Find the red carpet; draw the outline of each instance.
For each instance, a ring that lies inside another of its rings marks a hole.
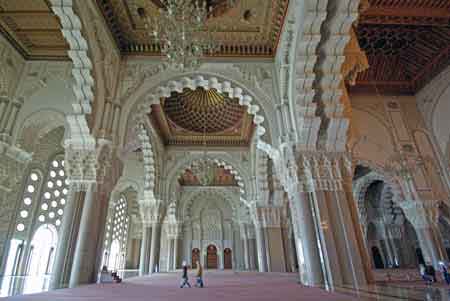
[[[118,301],[169,301],[234,300],[270,301],[277,300],[284,301],[305,300],[318,300],[322,301],[335,300],[343,301],[360,300],[347,295],[331,293],[321,289],[302,286],[297,283],[296,275],[292,274],[264,273],[251,273],[245,272],[241,273],[225,272],[206,272],[204,279],[206,288],[179,288],[180,273],[159,274],[149,277],[132,278],[120,284],[87,285],[72,289],[65,289],[31,295],[25,295],[6,298],[5,300],[44,301],[52,300],[57,301],[71,301],[76,300],[89,301],[93,300]],[[192,275],[190,279],[191,285],[195,284],[195,279]]]

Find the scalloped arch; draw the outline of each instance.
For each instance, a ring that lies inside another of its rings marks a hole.
[[[194,202],[194,200],[200,196],[209,197],[216,197],[223,200],[226,200],[229,204],[232,210],[233,216],[237,217],[238,208],[230,192],[225,189],[221,189],[217,190],[210,190],[206,191],[204,190],[200,190],[194,191],[185,195],[182,199],[181,203],[180,218],[186,217],[190,217],[189,213],[192,206]]]
[[[251,201],[247,200],[248,196],[249,196],[251,191],[250,183],[247,175],[243,172],[244,171],[234,167],[236,164],[231,163],[231,160],[227,159],[220,158],[216,158],[214,154],[212,154],[209,156],[218,166],[222,166],[233,174],[238,182],[239,189],[240,195],[240,201],[244,203],[247,207],[251,205]],[[183,160],[178,162],[170,171],[166,178],[168,182],[169,187],[168,191],[174,191],[173,185],[175,185],[176,179],[182,174],[185,169],[190,167],[192,164],[200,159],[198,156],[189,156]]]
[[[258,104],[255,104],[256,101],[247,88],[243,88],[232,79],[224,79],[222,75],[218,74],[209,74],[204,71],[203,75],[195,74],[184,75],[179,76],[173,75],[167,79],[161,80],[157,86],[150,88],[141,87],[138,92],[132,94],[131,99],[124,107],[122,121],[128,124],[126,128],[133,127],[136,123],[140,123],[151,111],[151,105],[158,103],[161,97],[169,97],[171,92],[180,92],[185,88],[194,89],[198,87],[206,89],[216,89],[221,93],[229,93],[230,97],[238,98],[240,104],[247,107],[247,112],[253,116],[253,120],[257,126],[256,127],[257,146],[272,155],[273,153],[273,148],[271,144],[260,139],[266,132],[270,135],[269,139],[273,139],[272,132],[264,126],[265,122],[271,121],[264,116],[265,113]],[[120,138],[121,144],[123,144],[127,130],[123,129],[120,134]]]

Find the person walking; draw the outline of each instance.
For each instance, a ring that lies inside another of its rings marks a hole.
[[[188,267],[186,261],[183,261],[182,266],[182,281],[180,287],[180,288],[184,288],[187,285],[190,289],[191,287],[191,286],[188,280]]]
[[[196,275],[197,279],[196,285],[194,286],[202,288],[204,287],[203,278],[203,268],[200,262],[198,261],[196,261],[197,269]]]

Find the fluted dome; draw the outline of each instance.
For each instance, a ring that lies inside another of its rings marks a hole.
[[[163,101],[163,109],[168,119],[180,127],[186,130],[198,133],[218,133],[234,127],[241,121],[245,113],[245,107],[240,105],[237,99],[232,99],[221,94],[216,89],[206,90],[200,87],[195,90],[186,89],[181,93],[174,93]]]

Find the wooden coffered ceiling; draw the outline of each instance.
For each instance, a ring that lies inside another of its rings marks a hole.
[[[50,9],[50,5],[48,0],[0,0],[0,31],[23,56],[26,59],[51,59],[64,60],[68,59],[67,52],[68,46],[62,34],[59,20]]]
[[[355,86],[350,88],[350,91],[369,90],[377,90],[382,93],[409,94],[414,94],[431,80],[437,74],[450,64],[450,0],[368,0],[370,5],[368,9],[361,13],[357,30],[357,35],[361,47],[366,53],[368,57],[370,68],[359,75]]]
[[[289,0],[237,0],[237,6],[231,9],[225,10],[221,9],[224,0],[207,0],[208,5],[214,7],[214,12],[207,22],[207,27],[216,29],[212,36],[220,44],[220,51],[213,56],[272,57],[275,55],[278,42],[288,5]],[[159,55],[159,45],[155,42],[150,40],[143,21],[137,10],[143,8],[148,14],[155,14],[161,2],[157,0],[96,0],[122,53],[126,55]]]
[[[215,89],[207,90],[198,87],[195,91],[186,88],[182,93],[173,92],[171,96],[161,100],[160,105],[153,105],[149,118],[163,141],[165,145],[176,146],[202,146],[204,145],[225,147],[229,146],[234,147],[247,147],[249,144],[254,131],[254,125],[251,117],[247,112],[245,106],[239,105],[239,100],[230,98],[226,95],[220,94]]]

